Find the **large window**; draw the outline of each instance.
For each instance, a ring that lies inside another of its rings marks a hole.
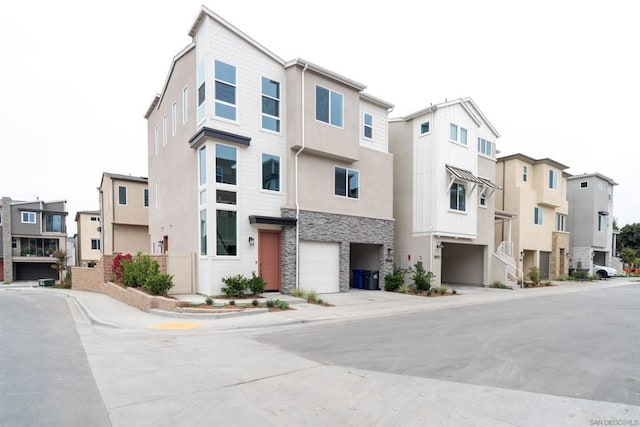
[[[278,132],[280,131],[280,83],[262,76],[262,128]]]
[[[150,189],[146,188],[144,189],[143,190],[143,206],[148,208],[149,206],[149,190]]]
[[[562,214],[556,214],[556,230],[558,231],[562,231],[562,232],[566,231],[566,215]]]
[[[200,255],[207,255],[207,213],[206,209],[200,211]]]
[[[22,223],[35,224],[36,222],[36,216],[35,212],[31,212],[23,211],[21,217],[21,221]]]
[[[205,62],[201,62],[198,67],[197,76],[197,118],[198,122],[204,120],[206,113],[206,82],[205,84],[206,76],[206,69]]]
[[[205,147],[202,147],[199,151],[199,185],[203,185],[206,184],[206,152]]]
[[[452,141],[460,143],[460,144],[467,145],[467,130],[464,128],[460,127],[455,124],[451,123],[450,126],[450,134],[449,139]]]
[[[359,171],[339,167],[335,167],[335,176],[334,195],[357,199],[359,198]]]
[[[45,224],[45,232],[53,232],[60,233],[64,232],[63,226],[62,215],[56,214],[44,214]]]
[[[466,190],[464,184],[457,183],[453,183],[450,189],[450,209],[460,211],[466,211]]]
[[[125,186],[118,186],[118,204],[121,205],[127,205],[127,187]]]
[[[557,189],[558,185],[558,175],[556,171],[551,169],[549,171],[549,188],[552,189]]]
[[[324,88],[320,86],[316,86],[316,120],[331,124],[338,127],[343,127],[343,94]]]
[[[280,191],[280,157],[266,154],[262,154],[262,189],[276,191]]]
[[[100,244],[100,240],[98,239],[91,239],[91,249],[94,250],[100,250],[101,248]]]
[[[214,110],[215,116],[231,120],[236,121],[236,69],[234,66],[215,60],[215,106]]]
[[[216,254],[220,256],[233,256],[237,255],[237,214],[235,211],[217,210],[216,215],[217,250]]]
[[[368,113],[364,113],[363,120],[363,137],[367,139],[372,139],[373,135],[373,117],[372,115]]]
[[[478,138],[478,152],[487,156],[491,156],[492,154],[492,143],[482,138]]]
[[[543,223],[543,211],[542,209],[538,207],[534,207],[534,224],[538,225],[542,225]]]
[[[236,149],[233,147],[221,145],[216,145],[216,182],[236,185],[236,179],[237,163],[236,160]]]

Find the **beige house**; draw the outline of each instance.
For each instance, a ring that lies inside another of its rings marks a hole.
[[[100,208],[99,216],[102,221],[100,227],[101,239],[100,246],[103,254],[110,255],[117,253],[132,253],[143,252],[148,253],[150,249],[150,243],[148,227],[149,194],[147,178],[109,173],[104,172],[102,176],[101,182],[98,188]]]
[[[75,217],[77,233],[75,237],[75,261],[77,266],[86,266],[90,263],[98,261],[102,257],[101,240],[101,228],[100,211],[78,211]]]
[[[197,275],[196,292],[209,295],[219,294],[224,276],[257,273],[267,281],[267,289],[288,292],[297,287],[324,292],[347,291],[352,269],[379,271],[381,276],[392,270],[393,232],[392,201],[393,190],[392,159],[387,146],[387,114],[392,105],[363,92],[366,86],[302,59],[285,61],[204,6],[189,31],[193,41],[173,58],[167,79],[145,114],[148,124],[148,149],[150,198],[149,225],[153,253],[195,254]]]
[[[495,223],[496,241],[512,240],[513,244],[511,250],[518,263],[520,277],[526,278],[532,267],[538,267],[541,279],[552,279],[568,274],[569,260],[569,237],[567,219],[568,212],[567,189],[568,166],[548,158],[534,159],[523,154],[516,154],[497,158],[496,178],[499,185],[503,187],[503,195],[496,200],[496,209],[514,213],[518,216],[510,222],[502,220]]]

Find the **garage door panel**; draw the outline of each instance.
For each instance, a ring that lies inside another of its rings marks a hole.
[[[318,242],[304,241],[300,243],[300,288],[307,290],[313,290],[319,293],[332,293],[339,292],[339,276],[340,244],[333,242]]]
[[[51,266],[54,262],[48,263],[16,263],[16,280],[37,280],[42,278],[49,279],[58,279],[58,272],[51,268]]]

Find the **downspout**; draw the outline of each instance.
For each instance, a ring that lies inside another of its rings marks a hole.
[[[299,230],[300,226],[299,219],[300,208],[299,203],[299,177],[298,172],[299,156],[303,151],[305,147],[305,79],[304,81],[305,72],[308,67],[308,63],[306,63],[301,74],[301,147],[295,154],[295,197],[296,219],[296,235],[295,239],[296,255],[296,273],[295,288],[299,290],[299,262],[300,258],[299,251]]]
[[[114,180],[112,177],[111,182],[111,194],[112,198],[111,203],[112,218],[111,225],[111,243],[112,249],[111,247],[111,252],[112,256],[114,254],[115,244],[115,199]]]

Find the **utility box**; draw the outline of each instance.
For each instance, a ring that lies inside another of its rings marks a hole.
[[[55,284],[55,280],[53,279],[39,279],[38,282],[39,282],[39,286],[47,287],[50,286],[54,286]]]

